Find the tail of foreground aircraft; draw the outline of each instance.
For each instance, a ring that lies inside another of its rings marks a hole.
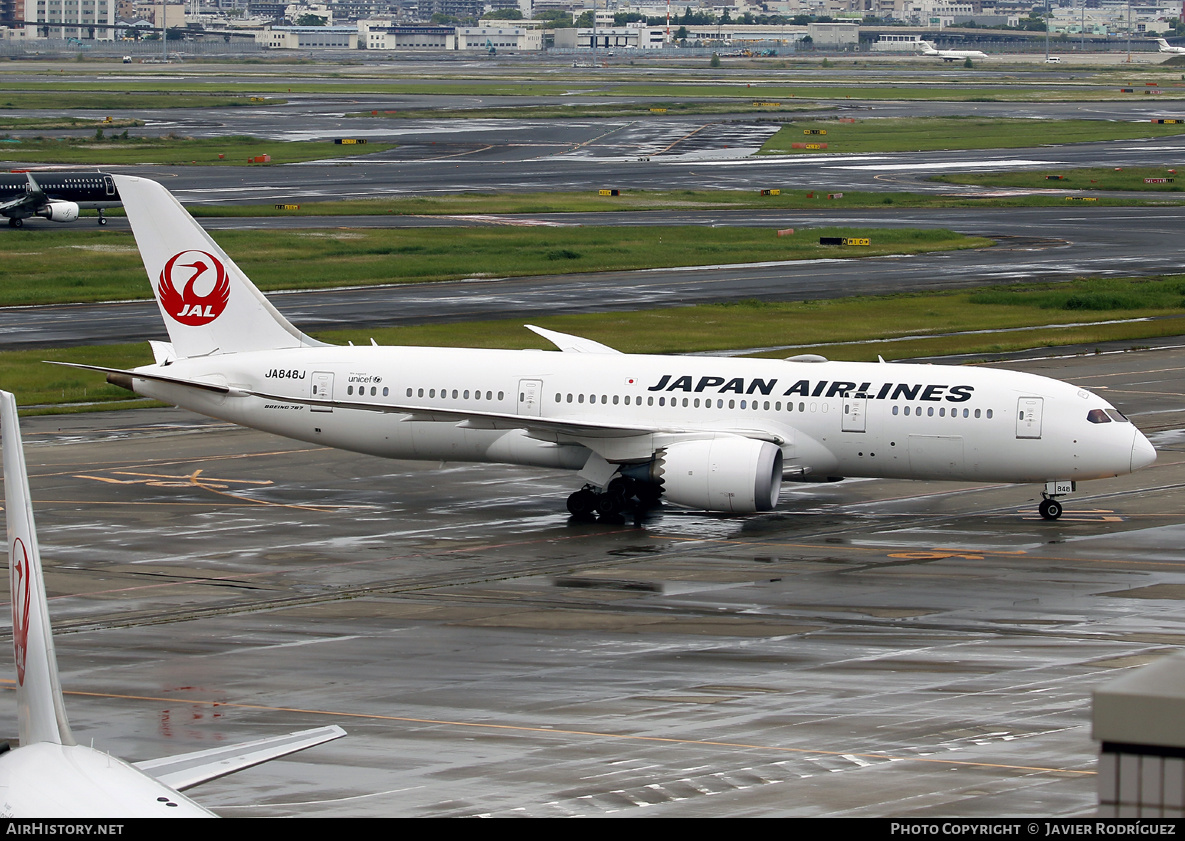
[[[157,182],[130,176],[115,175],[115,179],[175,352],[181,358],[260,350],[324,346],[299,331],[273,307],[232,260],[165,188]]]
[[[0,437],[2,445],[16,675],[20,747],[0,754],[0,817],[58,818],[147,817],[214,817],[212,813],[178,791],[346,735],[340,727],[330,726],[130,765],[103,752],[76,744],[70,732],[60,685],[14,395],[0,390]]]
[[[74,745],[63,703],[49,619],[38,545],[28,490],[27,475],[17,420],[15,402],[11,394],[0,391],[0,435],[2,442],[5,483],[5,505],[9,551],[10,591],[12,595],[13,643],[16,665],[19,736],[21,745],[44,742],[60,745]]]

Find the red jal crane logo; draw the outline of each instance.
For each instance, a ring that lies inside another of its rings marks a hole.
[[[200,326],[212,322],[223,312],[229,300],[230,286],[225,266],[216,258],[205,251],[187,250],[174,255],[165,265],[160,276],[158,293],[162,309],[178,322],[190,326]]]
[[[12,541],[11,564],[11,575],[14,646],[18,683],[23,686],[27,661],[28,638],[30,629],[30,608],[31,600],[29,559],[23,540],[16,536]]]

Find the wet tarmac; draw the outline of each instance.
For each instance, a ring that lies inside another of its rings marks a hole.
[[[1002,364],[1073,381],[1099,391],[1127,412],[1161,449],[1158,464],[1133,476],[1083,484],[1056,524],[1039,519],[1037,487],[881,481],[786,486],[776,514],[727,518],[669,507],[642,522],[572,523],[563,508],[575,477],[529,469],[384,461],[291,442],[171,410],[25,419],[25,434],[67,703],[77,739],[138,760],[322,724],[341,724],[349,737],[189,792],[221,815],[396,816],[1090,816],[1095,806],[1095,745],[1089,731],[1090,692],[1099,683],[1185,644],[1182,488],[1185,484],[1185,348],[1012,360]],[[1,726],[15,733],[15,709],[0,703]]]

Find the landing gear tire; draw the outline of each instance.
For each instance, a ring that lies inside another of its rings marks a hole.
[[[637,483],[635,487],[637,500],[640,508],[644,510],[648,510],[657,507],[660,503],[662,488],[656,484],[644,483]]]
[[[612,491],[608,491],[598,495],[596,501],[596,509],[597,513],[603,516],[615,516],[621,514],[624,510],[626,506],[626,499],[621,493]]]
[[[1044,520],[1054,521],[1060,518],[1063,512],[1063,507],[1060,502],[1054,499],[1044,499],[1039,505],[1039,512]]]
[[[107,225],[107,219],[104,217],[100,216],[98,220],[98,225],[103,226]]]
[[[571,515],[578,518],[589,518],[595,513],[597,504],[597,494],[588,487],[572,493],[567,500],[567,507]]]
[[[19,218],[11,218],[7,221],[9,226],[15,228],[19,228],[23,227],[23,220]]]
[[[599,515],[602,522],[622,522],[622,515],[632,511],[636,517],[642,517],[646,511],[659,505],[662,487],[652,483],[636,481],[632,478],[617,476],[608,483],[603,490],[590,484],[571,494],[567,500],[568,512],[578,520],[590,520]]]

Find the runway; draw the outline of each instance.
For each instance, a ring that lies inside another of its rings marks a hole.
[[[572,476],[517,468],[382,461],[285,441],[170,410],[26,419],[26,441],[68,705],[77,738],[137,759],[326,723],[344,725],[348,738],[191,792],[223,815],[411,816],[1089,816],[1094,812],[1094,745],[1088,730],[1091,688],[1184,642],[1185,560],[1181,559],[1185,349],[1167,349],[1006,362],[1100,390],[1147,431],[1162,453],[1157,465],[1133,476],[1084,484],[1057,524],[1038,518],[1035,487],[870,481],[786,486],[778,513],[732,519],[669,508],[645,523],[570,523],[562,507]]]

